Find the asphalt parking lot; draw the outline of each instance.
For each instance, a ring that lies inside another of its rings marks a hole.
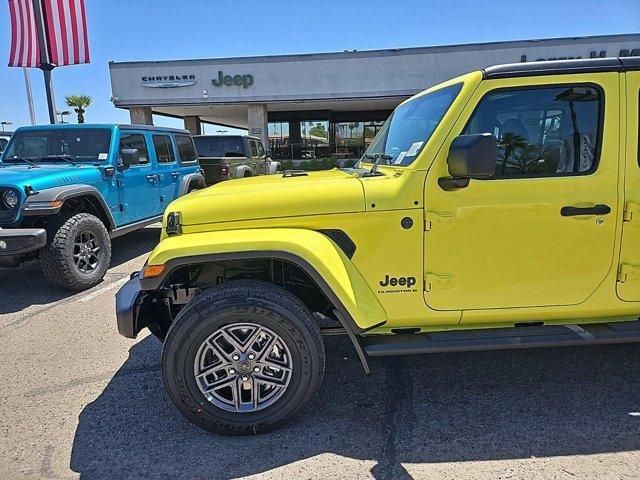
[[[320,394],[305,416],[285,430],[255,437],[227,438],[205,433],[183,419],[164,394],[160,368],[161,345],[154,337],[142,336],[135,342],[118,336],[115,323],[113,295],[131,271],[139,268],[160,234],[158,228],[147,228],[114,241],[114,262],[104,282],[90,291],[73,295],[46,285],[36,265],[0,272],[0,469],[3,478],[240,478],[412,478],[449,479],[503,478],[507,479],[640,478],[640,346],[583,347],[569,349],[436,355],[372,361],[373,375],[365,377],[353,352],[343,337],[329,337],[327,374]]]

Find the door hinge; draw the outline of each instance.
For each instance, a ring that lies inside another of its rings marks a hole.
[[[640,215],[640,204],[632,202],[628,202],[626,205],[623,216],[623,222],[629,222],[636,218]]]
[[[453,275],[442,274],[438,275],[434,274],[425,274],[425,291],[429,292],[434,290],[438,290],[447,289],[453,288],[454,284],[454,280]]]
[[[617,279],[618,283],[626,283],[626,282],[640,279],[640,267],[626,264],[622,264],[618,272]]]
[[[432,212],[427,212],[425,215],[425,231],[429,231],[433,229],[435,225],[451,225],[454,221],[454,216],[451,214],[439,214]]]

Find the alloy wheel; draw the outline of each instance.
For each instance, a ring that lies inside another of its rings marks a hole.
[[[101,249],[99,241],[95,235],[89,231],[82,231],[74,238],[73,255],[74,264],[79,271],[84,274],[89,274],[96,270],[100,261],[100,253]]]
[[[196,355],[194,363],[194,374],[198,387],[207,400],[216,406],[228,412],[244,413],[253,412],[266,408],[281,398],[290,382],[293,365],[290,351],[281,337],[269,328],[254,323],[236,323],[219,328],[202,343]]]

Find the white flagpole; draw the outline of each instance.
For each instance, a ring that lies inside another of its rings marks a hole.
[[[31,125],[36,125],[36,118],[33,100],[31,87],[28,70],[27,68],[23,68],[25,83],[27,97],[30,115]]]

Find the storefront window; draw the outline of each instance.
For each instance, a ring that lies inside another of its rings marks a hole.
[[[336,142],[339,147],[360,147],[364,146],[364,124],[361,122],[351,122],[347,123],[336,123]]]
[[[375,121],[371,122],[365,122],[364,131],[364,144],[365,148],[369,146],[375,136],[383,125],[385,123],[382,121]]]
[[[274,152],[281,148],[285,147],[288,143],[289,135],[289,126],[288,122],[269,122],[268,127],[269,147],[272,152]]]
[[[339,157],[348,158],[361,156],[364,151],[372,141],[376,134],[383,124],[383,122],[369,121],[364,122],[351,122],[335,123],[336,138],[335,153]]]
[[[300,125],[302,144],[299,153],[300,157],[304,159],[313,158],[320,158],[329,154],[329,121],[302,121]]]
[[[329,121],[304,121],[300,123],[301,131],[301,135],[302,141],[305,147],[327,146],[329,142]]]

